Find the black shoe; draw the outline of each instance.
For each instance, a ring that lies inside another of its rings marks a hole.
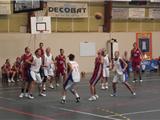
[[[64,104],[66,103],[66,100],[65,99],[61,99],[61,103]]]
[[[77,97],[76,99],[76,103],[79,103],[80,101],[80,97]]]

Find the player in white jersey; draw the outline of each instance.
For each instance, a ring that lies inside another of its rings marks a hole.
[[[41,85],[42,81],[40,73],[40,68],[42,65],[42,58],[40,57],[41,53],[41,51],[40,50],[36,50],[35,52],[35,56],[33,56],[33,60],[30,68],[30,76],[32,80],[30,85],[29,94],[29,98],[32,99],[34,98],[32,94],[33,93],[33,89],[35,85],[35,83],[38,83],[38,87],[39,89],[40,95],[44,96],[42,93],[42,89]]]
[[[45,65],[44,70],[44,77],[45,75],[42,86],[44,89],[46,81],[49,80],[50,84],[50,86],[49,87],[53,89],[54,88],[52,83],[53,81],[54,76],[54,72],[55,68],[53,55],[51,54],[51,50],[48,46],[48,48],[46,48],[46,52],[44,56],[44,67]],[[44,91],[42,92],[45,92],[45,88]]]
[[[64,82],[63,87],[63,95],[61,101],[62,104],[66,103],[66,93],[68,89],[69,89],[72,94],[76,97],[76,101],[77,103],[80,102],[80,98],[79,95],[75,89],[75,87],[76,83],[80,82],[80,77],[79,66],[77,62],[75,61],[74,60],[75,56],[72,54],[71,54],[67,57],[69,57],[69,62],[67,64],[67,71],[68,69],[67,74],[67,78]]]
[[[110,95],[112,96],[116,96],[116,91],[117,93],[116,87],[116,83],[117,85],[118,81],[121,81],[128,89],[133,95],[137,95],[136,94],[133,90],[130,84],[127,82],[128,78],[126,72],[127,67],[127,63],[122,59],[119,57],[119,51],[115,51],[114,57],[115,55],[114,62],[114,69],[113,67],[114,71],[114,77],[112,82],[113,94]]]
[[[103,90],[108,89],[108,79],[110,74],[109,70],[111,66],[110,62],[111,64],[110,60],[111,61],[108,55],[108,53],[107,55],[105,50],[102,51],[103,61],[103,78],[101,82],[101,89]]]

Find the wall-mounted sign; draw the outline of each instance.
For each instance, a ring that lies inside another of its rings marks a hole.
[[[86,3],[73,3],[65,2],[67,3],[61,2],[48,2],[48,15],[52,17],[65,18],[84,18],[88,17],[88,4]]]

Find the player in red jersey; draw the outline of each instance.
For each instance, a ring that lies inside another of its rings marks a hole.
[[[64,76],[63,77],[63,82],[66,78],[66,58],[64,54],[64,50],[62,49],[60,49],[60,55],[59,55],[55,58],[56,66],[56,75],[58,78],[59,81],[60,75]],[[57,82],[56,86],[59,86],[58,81],[55,82]]]
[[[21,94],[18,96],[21,98],[25,96],[26,97],[28,97],[28,93],[30,81],[30,77],[29,72],[30,74],[30,68],[32,61],[33,58],[31,53],[30,52],[30,48],[28,47],[25,48],[25,53],[23,54],[21,58],[22,64],[22,79],[23,79],[22,83],[23,81],[22,85]],[[25,92],[27,93],[24,93]]]
[[[133,45],[133,49],[131,51],[131,57],[132,67],[134,74],[134,78],[133,82],[136,82],[137,76],[139,75],[140,82],[142,82],[141,71],[140,70],[140,66],[143,56],[142,58],[142,53],[140,49],[138,47],[136,41]]]
[[[92,101],[93,101],[99,98],[99,97],[96,93],[96,88],[95,87],[98,81],[102,78],[103,72],[103,59],[102,52],[100,49],[97,54],[98,54],[98,55],[95,60],[95,66],[93,74],[89,82],[90,84],[90,91],[92,96],[87,100]]]

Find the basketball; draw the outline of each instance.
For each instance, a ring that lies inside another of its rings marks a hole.
[[[103,16],[102,13],[98,12],[96,13],[95,14],[95,18],[98,20],[102,19]]]

